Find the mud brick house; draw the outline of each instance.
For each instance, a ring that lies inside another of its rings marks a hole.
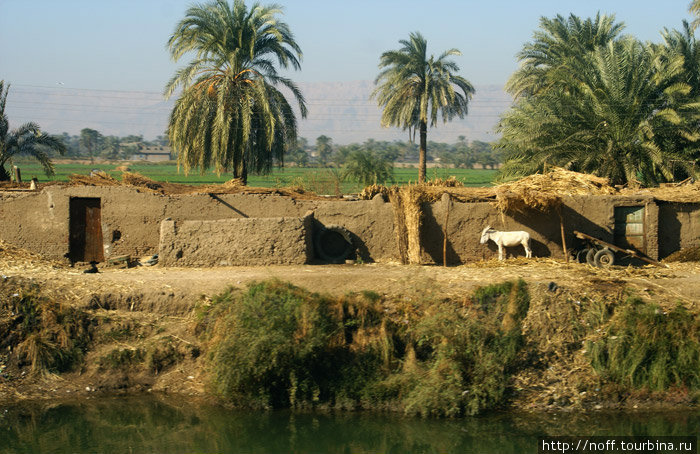
[[[653,259],[661,259],[680,249],[700,244],[700,185],[689,185],[648,190],[617,190],[591,180],[566,174],[559,180],[551,176],[493,188],[413,187],[414,196],[403,190],[368,195],[369,200],[320,197],[266,189],[202,188],[179,194],[156,186],[45,184],[37,191],[0,189],[0,239],[54,259],[67,259],[75,262],[104,261],[113,256],[160,254],[162,264],[176,266],[212,266],[311,263],[322,261],[324,254],[319,254],[318,232],[336,232],[335,240],[352,242],[353,258],[381,262],[396,261],[442,265],[444,253],[450,265],[495,258],[495,245],[479,243],[480,233],[487,224],[499,230],[525,230],[531,233],[533,256],[563,258],[562,231],[569,251],[578,246],[572,231],[577,230],[610,243],[638,250]],[[510,255],[524,255],[521,247],[509,249]]]

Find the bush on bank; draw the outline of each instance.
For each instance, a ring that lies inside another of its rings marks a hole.
[[[20,367],[29,367],[32,374],[39,374],[50,372],[67,372],[81,363],[92,339],[92,321],[86,312],[60,303],[53,299],[42,295],[37,285],[20,286],[15,293],[7,294],[3,291],[0,295],[0,351],[13,352]]]
[[[700,389],[700,318],[679,305],[670,310],[665,310],[655,304],[646,303],[638,298],[627,298],[615,311],[608,324],[604,335],[599,339],[586,341],[586,348],[589,353],[593,368],[602,376],[615,383],[633,388],[642,388],[658,391],[662,391],[672,387],[694,390]]]
[[[507,378],[512,372],[516,357],[523,344],[519,324],[527,313],[529,300],[526,284],[522,281],[505,283],[484,288],[460,303],[448,300],[422,301],[399,300],[388,306],[379,295],[369,292],[350,294],[340,298],[329,298],[277,280],[252,284],[247,290],[231,289],[218,296],[202,311],[199,328],[209,349],[209,361],[213,378],[212,386],[219,395],[237,404],[265,408],[322,406],[336,408],[401,409],[410,414],[453,416],[476,413],[501,405],[505,399]]]

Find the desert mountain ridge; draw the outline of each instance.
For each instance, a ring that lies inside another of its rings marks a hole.
[[[104,135],[141,135],[148,140],[164,134],[174,99],[166,100],[157,92],[114,91],[13,85],[9,93],[6,111],[12,129],[28,121],[37,122],[44,131],[55,134],[63,133],[77,134],[86,127],[98,130]],[[312,144],[319,135],[330,136],[336,144],[360,143],[370,139],[391,141],[408,139],[408,132],[397,128],[384,128],[380,125],[381,111],[374,100],[370,99],[374,86],[373,81],[352,81],[348,82],[304,82],[298,84],[306,100],[308,111],[308,118],[298,120],[300,137],[305,137]],[[440,118],[437,126],[429,129],[428,137],[430,141],[453,143],[462,135],[468,140],[492,141],[497,138],[495,128],[501,114],[509,108],[512,101],[501,85],[477,85],[467,117],[444,124]]]

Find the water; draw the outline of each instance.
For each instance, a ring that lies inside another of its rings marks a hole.
[[[453,420],[429,420],[381,414],[353,413],[321,414],[302,414],[287,412],[255,412],[233,411],[218,406],[177,399],[164,399],[152,396],[95,399],[74,403],[28,403],[0,406],[0,453],[293,453],[336,453],[341,454],[392,453],[537,453],[537,436],[574,435],[584,436],[663,435],[696,435],[700,433],[700,415],[696,412],[641,414],[501,414]]]

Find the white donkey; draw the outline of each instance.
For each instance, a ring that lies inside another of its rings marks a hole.
[[[520,244],[524,247],[527,259],[532,257],[532,252],[530,248],[530,236],[528,232],[522,231],[500,232],[488,226],[483,231],[481,236],[480,243],[485,244],[490,240],[494,241],[498,246],[499,260],[503,261],[503,255],[504,247],[512,247]]]

